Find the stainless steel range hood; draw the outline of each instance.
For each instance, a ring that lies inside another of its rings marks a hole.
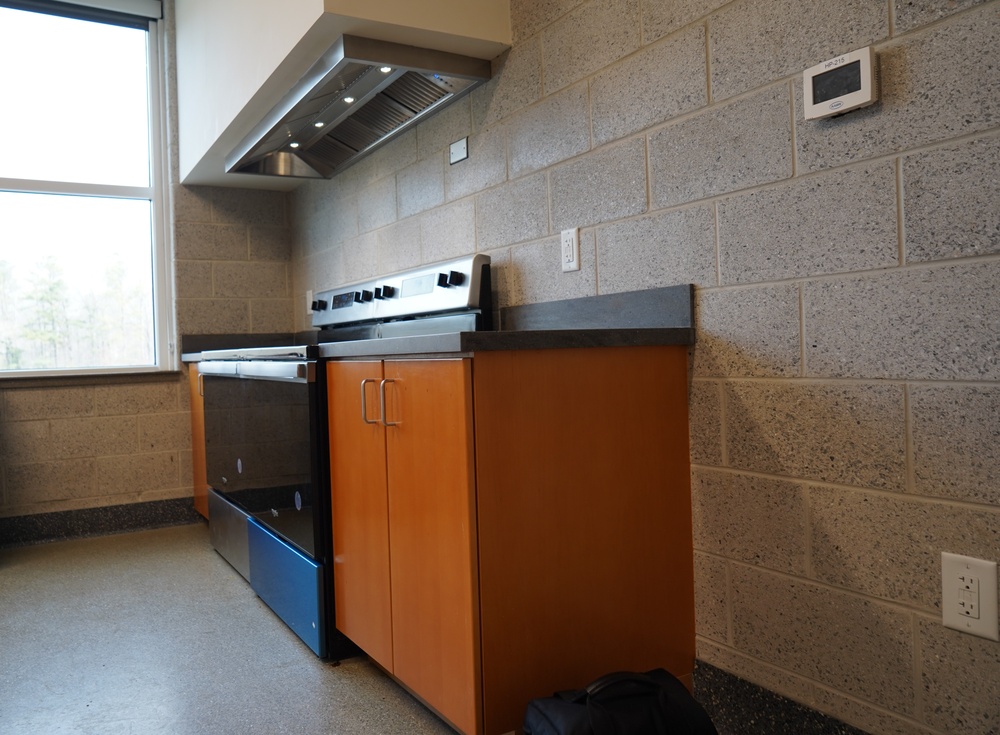
[[[330,178],[419,121],[490,79],[490,61],[443,52],[346,35],[342,36],[226,158],[226,172],[309,178]]]

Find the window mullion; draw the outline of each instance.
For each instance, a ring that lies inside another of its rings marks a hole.
[[[133,199],[154,199],[154,187],[141,187],[110,185],[86,183],[0,178],[0,190],[5,191],[28,193],[92,196]]]

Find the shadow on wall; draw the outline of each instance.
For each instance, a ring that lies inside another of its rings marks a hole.
[[[739,351],[702,329],[694,349],[696,369],[692,385],[693,517],[695,549],[728,559],[726,592],[731,616],[721,641],[742,653],[896,711],[913,711],[911,617],[874,601],[819,586],[812,559],[809,507],[814,495],[824,492],[815,482],[898,490],[904,487],[903,399],[901,386],[858,386],[788,378],[764,380],[748,376],[775,374],[775,368],[755,361],[756,355]],[[698,378],[716,365],[742,365],[745,377],[706,382]],[[828,558],[824,566],[837,571],[845,564]],[[782,693],[798,699],[802,693],[787,690]]]
[[[692,492],[699,658],[817,709],[830,712],[872,731],[901,727],[900,717],[949,731],[986,732],[997,717],[1000,686],[968,673],[1000,668],[996,645],[943,628],[940,623],[940,551],[990,558],[1000,557],[1000,515],[916,495],[908,477],[906,384],[902,381],[801,378],[796,285],[732,292],[725,315],[712,294],[699,293],[691,386]],[[961,650],[976,664],[963,670],[949,650]]]

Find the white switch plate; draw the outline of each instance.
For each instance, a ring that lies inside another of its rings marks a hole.
[[[454,164],[468,158],[468,136],[451,144],[450,149],[450,164]]]
[[[580,261],[579,232],[578,228],[562,230],[561,235],[561,263],[563,272],[580,271]]]
[[[312,308],[313,296],[313,291],[308,289],[305,293],[306,314],[310,314],[314,313]]]
[[[997,563],[942,551],[942,621],[944,626],[998,642],[998,604]]]

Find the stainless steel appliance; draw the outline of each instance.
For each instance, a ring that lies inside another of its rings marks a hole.
[[[431,114],[462,97],[491,77],[490,61],[437,51],[347,35],[343,36],[314,64],[296,85],[225,159],[227,172],[310,178],[332,177]]]
[[[325,386],[317,367],[316,346],[304,346],[211,351],[202,353],[199,372],[204,403],[210,527],[213,546],[246,578],[257,593],[319,657],[340,658],[353,652],[353,647],[328,624],[332,603],[330,516],[326,465]]]
[[[248,580],[255,591],[319,657],[340,658],[357,651],[335,628],[326,378],[321,359],[322,343],[357,344],[362,351],[367,340],[393,340],[406,350],[406,339],[493,329],[490,257],[476,255],[317,293],[313,305],[317,344],[201,352],[199,372],[204,403],[210,527],[213,546]]]

